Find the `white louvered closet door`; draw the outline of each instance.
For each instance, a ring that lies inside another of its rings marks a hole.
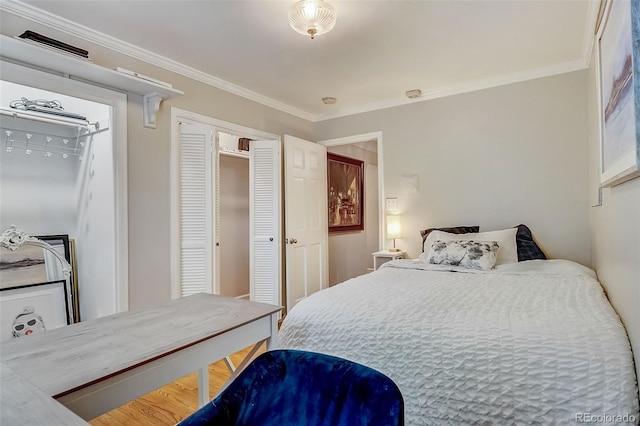
[[[281,195],[281,157],[279,141],[252,141],[250,154],[250,296],[252,301],[281,305],[281,215],[280,211]]]
[[[181,293],[182,297],[201,292],[213,293],[213,241],[215,241],[213,217],[214,217],[212,196],[213,190],[214,164],[212,160],[213,156],[213,126],[180,123],[180,130],[180,252],[180,273]]]

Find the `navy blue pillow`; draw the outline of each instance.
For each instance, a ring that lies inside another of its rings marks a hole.
[[[537,259],[546,260],[547,258],[543,251],[539,247],[533,239],[531,231],[526,225],[521,224],[517,226],[516,241],[517,247],[518,261],[534,260]]]

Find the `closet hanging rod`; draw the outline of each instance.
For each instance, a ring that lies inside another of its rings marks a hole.
[[[9,110],[5,108],[0,108],[0,114],[11,117],[15,118],[19,118],[42,122],[52,124],[54,124],[83,129],[90,132],[92,127],[99,131],[99,122],[92,123],[88,122],[84,123],[75,123],[71,121],[68,121],[62,118],[52,117],[45,117],[31,113],[26,113],[13,110]]]

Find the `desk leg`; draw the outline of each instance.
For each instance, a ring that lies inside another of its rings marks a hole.
[[[208,366],[206,366],[198,370],[198,406],[202,407],[209,402],[209,375]]]
[[[271,314],[271,332],[270,336],[266,341],[266,350],[268,351],[276,349],[279,347],[278,334],[278,313]]]

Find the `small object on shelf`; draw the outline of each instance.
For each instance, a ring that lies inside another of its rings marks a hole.
[[[88,59],[88,51],[68,44],[62,42],[40,34],[28,30],[19,36],[19,37],[26,40],[32,41],[52,47],[65,52],[73,54],[80,57]]]
[[[119,67],[118,66],[115,70],[124,74],[125,74],[138,78],[158,84],[168,88],[172,88],[172,84],[153,78],[136,72],[132,71]]]
[[[87,121],[87,117],[74,113],[65,111],[60,102],[56,100],[46,100],[42,99],[32,100],[23,97],[19,100],[10,101],[10,108],[26,111],[33,111],[43,113],[56,115],[80,120]]]
[[[247,138],[239,138],[238,141],[238,150],[243,151],[249,151],[250,149],[250,143],[251,139]]]

